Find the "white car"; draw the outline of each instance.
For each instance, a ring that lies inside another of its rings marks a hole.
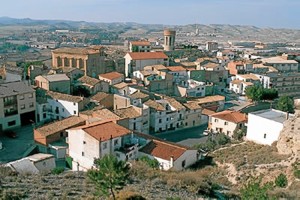
[[[211,133],[210,130],[207,129],[203,131],[203,135],[207,136],[208,135]]]

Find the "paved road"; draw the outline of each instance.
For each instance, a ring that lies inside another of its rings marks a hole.
[[[3,148],[0,152],[0,163],[4,162],[2,163],[8,162],[22,158],[22,156],[27,149],[33,144],[34,144],[33,134],[33,130],[32,125],[28,125],[14,130],[17,134],[17,138],[13,139],[5,136],[0,136],[0,139],[2,143],[3,147]]]
[[[165,133],[156,134],[153,136],[169,141],[174,142],[185,145],[190,146],[192,146],[199,143],[204,142],[206,141],[206,137],[203,135],[203,131],[207,128],[207,125],[204,125],[192,128],[175,131],[173,131]]]

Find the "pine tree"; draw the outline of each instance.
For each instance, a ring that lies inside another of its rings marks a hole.
[[[87,174],[90,180],[95,184],[97,189],[99,193],[104,195],[108,197],[110,193],[111,195],[114,200],[116,199],[115,194],[115,190],[123,188],[129,175],[129,166],[126,162],[122,161],[118,161],[116,157],[111,155],[107,155],[100,159],[95,159],[94,163],[97,169],[93,169],[89,170]]]

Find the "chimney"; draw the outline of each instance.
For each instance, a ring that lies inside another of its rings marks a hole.
[[[170,159],[170,167],[171,169],[174,165],[174,156],[171,156]]]

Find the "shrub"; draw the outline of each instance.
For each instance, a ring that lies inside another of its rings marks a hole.
[[[300,179],[300,170],[296,169],[294,171],[294,176],[298,179]]]
[[[242,140],[243,138],[246,134],[246,128],[241,128],[243,129],[239,129],[235,131],[234,132],[234,133],[232,137],[234,138],[232,139],[238,140]]]
[[[150,167],[154,169],[158,169],[159,167],[159,162],[155,159],[150,159],[149,157],[145,156],[142,157],[138,159],[143,162],[149,166]]]
[[[275,180],[275,185],[278,187],[284,188],[288,185],[288,181],[286,175],[281,173]]]
[[[25,198],[27,196],[24,193],[14,190],[9,189],[7,190],[0,191],[0,199],[7,200],[20,200]]]
[[[268,200],[268,192],[272,187],[273,186],[269,183],[263,184],[262,186],[261,182],[261,178],[258,180],[254,180],[254,179],[247,183],[240,191],[242,200],[255,199],[264,200]]]
[[[202,144],[195,145],[195,149],[196,148],[206,151],[213,151],[229,143],[230,143],[230,138],[224,134],[223,133],[219,133],[217,134],[210,134],[208,137],[207,141],[204,143],[200,143]]]
[[[58,167],[54,168],[51,172],[52,174],[57,175],[62,173],[62,171],[63,173],[65,169],[62,167]]]

